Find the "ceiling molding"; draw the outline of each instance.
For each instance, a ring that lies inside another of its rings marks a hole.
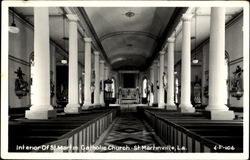
[[[125,35],[138,35],[148,37],[152,39],[156,40],[160,37],[158,37],[148,32],[138,31],[119,31],[117,32],[112,32],[104,35],[100,37],[100,41],[102,41],[109,38],[116,36]]]
[[[78,7],[78,9],[81,15],[84,19],[90,31],[93,36],[93,38],[94,38],[102,53],[106,62],[110,65],[110,62],[104,49],[99,39],[93,26],[92,25],[92,24],[84,8],[82,7]]]
[[[164,46],[165,41],[170,35],[174,30],[178,23],[181,18],[182,14],[184,14],[188,8],[186,7],[176,7],[174,11],[167,25],[167,26],[162,34],[162,35],[158,40],[157,45],[155,49],[153,54],[152,54],[151,58],[148,59],[144,67],[146,71],[149,67],[150,67],[154,60],[159,54],[160,50],[161,51],[163,44]]]

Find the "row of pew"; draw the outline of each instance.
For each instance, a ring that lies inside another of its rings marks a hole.
[[[82,145],[89,145],[93,144],[105,129],[106,129],[116,116],[118,112],[118,107],[111,107],[109,108],[102,108],[83,111],[79,114],[62,114],[57,116],[57,118],[45,120],[30,120],[23,118],[13,119],[9,120],[9,126],[8,130],[9,136],[9,152],[27,152],[36,151],[53,152],[55,151],[48,148],[44,149],[40,148],[39,146],[47,144],[52,145],[59,143],[62,144],[62,140],[64,146],[74,145],[78,145],[79,148],[81,144]],[[70,148],[66,150],[63,150],[63,152],[69,152]]]
[[[176,111],[168,111],[163,109],[159,109],[142,107],[138,107],[138,112],[143,115],[143,116],[155,131],[162,139],[165,143],[175,147],[178,146],[183,146],[187,149],[183,152],[233,152],[239,153],[243,152],[243,120],[210,120],[210,114],[207,112],[183,113]]]

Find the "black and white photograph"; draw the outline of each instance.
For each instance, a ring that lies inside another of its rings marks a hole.
[[[7,0],[2,2],[1,14],[1,159],[137,159],[249,159],[249,2],[245,1],[27,1],[11,1]]]

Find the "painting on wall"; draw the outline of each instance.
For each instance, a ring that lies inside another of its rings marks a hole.
[[[243,70],[238,64],[236,68],[237,69],[233,72],[233,76],[231,77],[231,81],[230,92],[231,96],[237,98],[237,100],[241,100],[240,99],[243,95],[243,78],[242,76]]]

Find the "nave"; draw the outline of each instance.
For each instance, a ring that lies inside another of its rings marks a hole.
[[[163,141],[161,141],[152,128],[142,119],[139,116],[136,112],[124,112],[118,117],[116,119],[107,131],[107,133],[104,133],[103,137],[100,137],[100,143],[95,145],[99,146],[97,145],[105,146],[107,149],[106,151],[100,151],[98,150],[94,152],[164,152],[164,150],[162,150],[158,149],[165,146],[165,145]],[[108,150],[109,146],[110,150]]]
[[[5,154],[26,153],[126,153],[133,152],[162,153],[235,153],[239,155],[244,155],[249,146],[245,144],[249,137],[247,125],[248,121],[249,101],[247,88],[249,84],[248,69],[248,34],[246,21],[249,9],[242,4],[232,7],[211,5],[205,6],[171,6],[166,2],[165,6],[113,7],[91,6],[80,5],[72,7],[71,5],[38,7],[34,6],[5,6],[4,26],[3,30],[8,43],[3,50],[1,80],[1,113],[3,140],[1,147]]]

